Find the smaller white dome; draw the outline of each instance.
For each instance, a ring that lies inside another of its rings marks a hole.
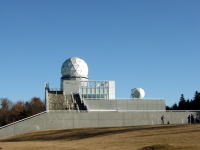
[[[77,57],[72,57],[68,59],[62,64],[61,71],[61,73],[63,77],[67,77],[71,78],[69,77],[75,78],[73,77],[78,78],[88,78],[88,66],[86,62],[84,60]]]
[[[132,98],[136,98],[143,99],[145,95],[145,93],[144,89],[140,88],[135,88],[131,90],[131,94]]]

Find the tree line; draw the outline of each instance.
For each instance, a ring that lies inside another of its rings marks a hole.
[[[44,103],[41,99],[37,97],[33,97],[30,101],[25,102],[21,101],[17,101],[16,103],[12,103],[12,101],[6,98],[1,98],[0,101],[0,126],[4,126],[5,125],[22,119],[33,115],[41,112],[45,110],[45,105]]]
[[[184,94],[181,94],[180,98],[178,103],[173,104],[171,107],[167,106],[166,107],[167,110],[200,110],[200,92],[196,91],[193,98],[191,99],[185,99]]]

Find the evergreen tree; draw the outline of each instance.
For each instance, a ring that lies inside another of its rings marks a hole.
[[[178,107],[176,103],[170,108],[173,110],[178,110]]]
[[[186,99],[186,110],[192,110],[191,102],[192,100],[190,102],[189,98],[187,101]]]
[[[183,95],[182,93],[179,101],[178,108],[179,110],[183,110],[187,109],[187,106],[186,101],[184,97],[184,93]]]
[[[193,101],[193,109],[196,110],[200,110],[200,94],[197,90],[195,93],[195,95]]]
[[[172,109],[168,106],[166,106],[166,110],[170,110]]]
[[[171,107],[167,107],[167,109],[176,110],[200,110],[200,92],[196,91],[193,99],[189,100],[191,99],[187,99],[187,101],[184,96],[184,94],[181,94],[181,97],[180,97],[178,105],[176,103],[172,106]]]

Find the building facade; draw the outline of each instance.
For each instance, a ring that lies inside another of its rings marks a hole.
[[[60,89],[55,89],[49,88],[48,83],[45,88],[46,106],[47,110],[69,110],[100,111],[108,110],[110,111],[119,110],[123,111],[146,110],[165,110],[165,101],[162,99],[144,99],[140,95],[138,98],[126,99],[120,99],[116,98],[115,93],[116,95],[115,88],[115,81],[108,81],[88,80],[88,66],[85,61],[77,57],[73,57],[66,60],[63,64],[61,68],[61,75],[62,73],[61,80]],[[141,90],[137,90],[137,95],[139,95]],[[143,93],[144,96],[144,90]]]

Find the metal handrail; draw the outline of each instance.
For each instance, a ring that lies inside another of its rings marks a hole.
[[[59,88],[49,88],[50,91],[61,91],[61,89]]]
[[[200,112],[200,110],[166,110],[166,112]]]
[[[81,95],[80,93],[79,95],[83,103],[87,110],[89,109],[87,108],[89,108],[84,99]]]
[[[95,111],[93,112],[97,112],[100,111],[98,112],[104,111],[111,112],[109,111],[113,112],[111,111],[120,112],[200,112],[200,110],[122,110],[112,109],[98,110],[93,110],[91,109],[86,111],[84,110],[79,110],[81,111],[77,110],[50,110],[47,112],[89,112],[87,111],[91,112]]]
[[[48,112],[46,111],[44,111],[42,112],[31,116],[17,121],[6,125],[0,127],[0,129],[13,125],[18,123],[29,119],[40,115]]]

